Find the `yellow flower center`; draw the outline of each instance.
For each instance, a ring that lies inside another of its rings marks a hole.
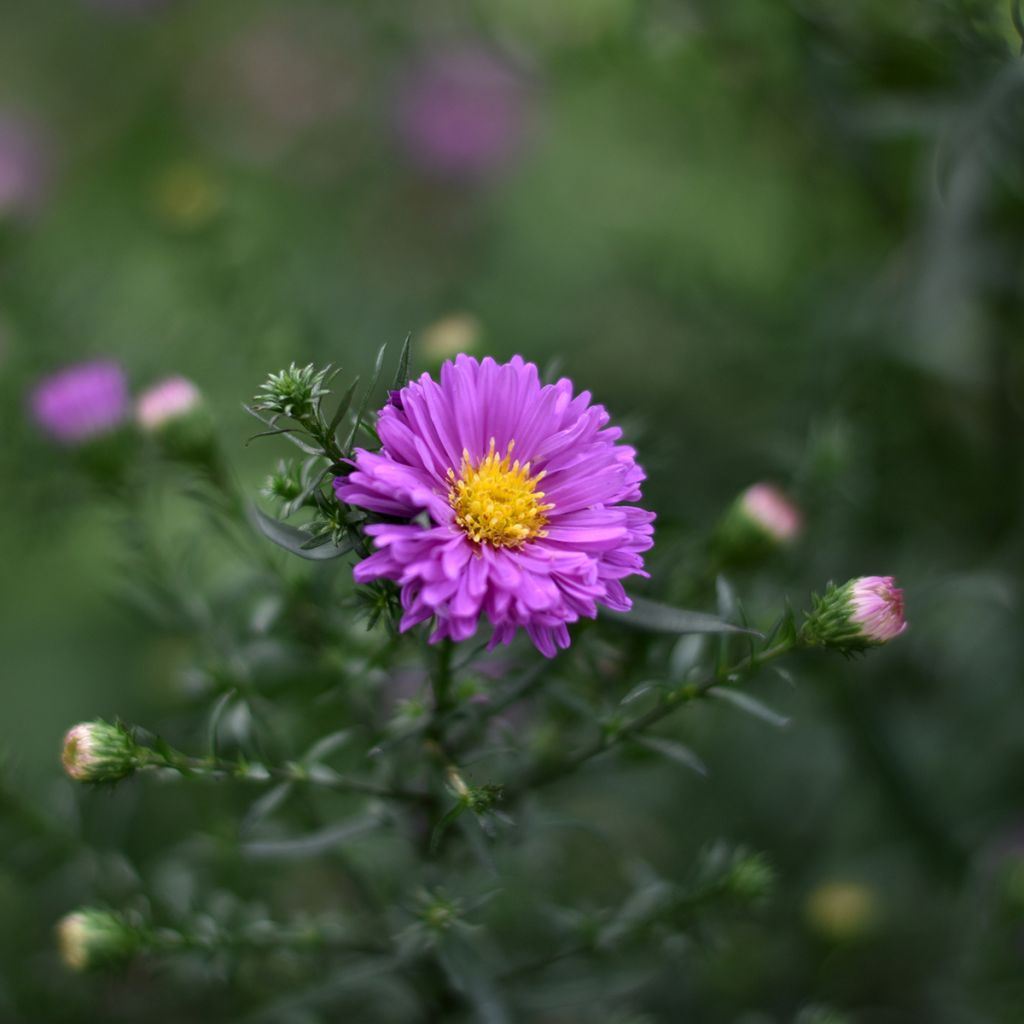
[[[494,547],[518,547],[534,537],[545,536],[546,514],[554,505],[543,503],[544,493],[535,489],[545,475],[543,471],[531,477],[530,465],[511,460],[515,441],[509,441],[506,454],[501,458],[495,451],[495,441],[492,437],[487,455],[474,467],[468,451],[464,451],[458,479],[453,469],[447,470],[450,481],[449,502],[456,514],[456,522],[475,543],[490,543]]]

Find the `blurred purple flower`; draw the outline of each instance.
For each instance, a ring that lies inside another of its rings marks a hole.
[[[512,66],[484,48],[468,47],[443,51],[429,57],[410,74],[400,94],[397,116],[399,133],[411,159],[427,172],[445,177],[473,180],[505,167],[522,149],[527,134],[530,113],[528,91],[524,79]]]
[[[73,365],[41,381],[34,390],[30,400],[32,415],[39,426],[52,437],[65,444],[79,444],[99,435],[110,432],[124,420],[128,410],[127,384],[123,369],[114,361],[98,360]]]
[[[26,216],[36,212],[46,195],[51,179],[52,163],[50,147],[41,126],[28,119],[10,112],[0,111],[0,219],[6,216]]]

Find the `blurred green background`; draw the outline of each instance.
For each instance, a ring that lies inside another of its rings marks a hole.
[[[1020,595],[1024,532],[1024,72],[1009,4],[971,0],[836,3],[822,0],[471,0],[412,4],[167,0],[0,1],[0,558],[0,626],[5,702],[0,731],[15,784],[49,807],[69,799],[56,762],[62,730],[83,716],[154,720],[174,705],[179,652],[141,627],[116,600],[122,529],[26,416],[26,394],[41,375],[98,354],[122,360],[136,390],[169,373],[184,373],[202,387],[243,479],[255,490],[279,452],[243,443],[253,428],[241,409],[267,372],[291,361],[331,362],[365,375],[379,345],[412,335],[417,370],[458,349],[553,362],[627,424],[649,475],[647,501],[660,515],[650,595],[678,601],[689,551],[741,489],[760,478],[779,482],[804,508],[808,529],[793,552],[734,584],[752,608],[777,608],[784,593],[799,607],[828,579],[891,572],[907,587],[909,634],[863,663],[797,663],[798,689],[766,687],[794,723],[782,733],[717,712],[693,717],[683,733],[713,769],[707,782],[655,764],[620,779],[620,829],[650,836],[648,856],[664,863],[723,833],[769,853],[784,882],[771,927],[723,952],[693,1001],[640,1007],[661,1021],[685,1004],[702,1021],[785,1022],[817,1002],[867,1022],[1024,1020],[1020,883],[1003,892],[1004,863],[1024,856],[1024,687]],[[9,872],[0,893],[41,965],[61,904]],[[868,900],[870,925],[844,936],[851,912]]]

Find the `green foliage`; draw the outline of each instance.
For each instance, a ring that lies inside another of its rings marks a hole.
[[[52,173],[32,210],[0,204],[0,469],[6,763],[0,776],[0,1020],[20,1021],[465,1021],[720,1022],[1017,1021],[1024,998],[1019,965],[1020,566],[1024,497],[1022,240],[1024,208],[1019,4],[971,0],[922,4],[798,2],[449,2],[397,11],[383,5],[154,4],[132,13],[85,0],[0,11],[6,112],[39,123]],[[639,451],[658,539],[634,614],[582,624],[555,665],[538,665],[525,645],[489,657],[469,643],[453,653],[444,686],[418,632],[396,639],[399,606],[393,586],[353,587],[350,567],[367,553],[361,517],[334,501],[331,484],[355,446],[375,447],[374,412],[411,372],[436,371],[450,344],[553,364],[609,408]],[[500,49],[521,80],[529,107],[523,146],[492,176],[446,180],[412,160],[393,114],[424,54],[471,37]],[[102,352],[125,362],[135,390],[171,371],[199,382],[209,418],[196,436],[154,441],[127,429],[75,453],[46,446],[24,413],[31,383],[62,364]],[[893,572],[906,584],[911,628],[897,643],[854,662],[794,648],[812,589],[863,572]],[[775,481],[802,507],[807,531],[789,547],[725,558],[713,542],[736,495],[757,479]],[[71,787],[56,756],[69,723],[123,715],[145,763],[116,785]],[[106,972],[78,975],[59,962],[53,926],[76,907],[130,930]],[[255,402],[261,440],[249,444],[238,402],[273,367]],[[850,938],[852,891],[885,910]],[[477,324],[451,341],[452,318]]]

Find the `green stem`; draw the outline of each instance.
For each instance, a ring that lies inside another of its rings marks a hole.
[[[241,763],[219,758],[193,758],[168,748],[164,752],[147,750],[140,768],[170,768],[184,777],[195,777],[211,780],[231,780],[251,783],[282,782],[310,785],[341,792],[355,793],[385,799],[413,803],[429,803],[429,795],[418,790],[383,785],[367,780],[343,775],[323,766],[308,767],[293,761],[279,766],[256,763]]]
[[[451,687],[452,681],[452,673],[451,666],[454,643],[449,639],[445,639],[437,646],[436,671],[430,679],[434,697],[433,722],[438,725],[440,720],[450,709],[452,705]]]
[[[646,712],[613,730],[604,732],[590,744],[558,764],[528,773],[520,783],[506,791],[506,799],[516,799],[526,791],[548,785],[572,773],[591,759],[613,748],[625,740],[638,735],[682,706],[705,696],[710,690],[728,683],[734,675],[751,673],[766,663],[792,650],[794,643],[788,640],[757,654],[752,654],[723,671],[713,673],[701,681],[687,684],[665,693],[659,703]]]
[[[157,929],[144,935],[143,941],[146,949],[156,953],[174,953],[196,951],[212,952],[221,950],[258,952],[279,950],[348,952],[373,956],[392,956],[392,950],[384,945],[342,936],[333,936],[316,927],[272,926],[257,934],[248,934],[219,931],[205,936],[175,929]]]

